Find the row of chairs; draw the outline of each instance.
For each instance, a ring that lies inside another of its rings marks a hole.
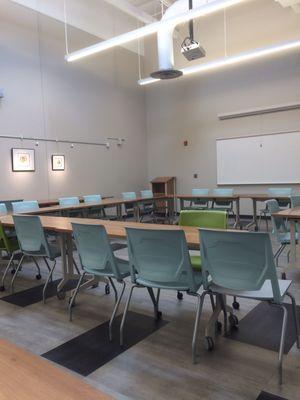
[[[221,200],[216,199],[210,203],[209,199],[197,199],[199,200],[194,200],[190,202],[189,209],[206,209],[210,208],[222,210],[226,211],[234,216],[233,201]],[[209,196],[211,195],[217,197],[222,197],[220,196],[227,197],[225,196],[232,197],[234,194],[234,189],[230,188],[219,188],[211,190],[206,188],[197,189],[199,188],[192,188],[192,196]]]
[[[116,257],[113,253],[104,227],[92,225],[74,223],[72,226],[77,247],[83,270],[81,277],[69,305],[70,319],[72,319],[72,308],[84,277],[88,275],[109,277],[110,281],[114,279],[122,285],[120,295],[116,295],[116,301],[109,324],[109,338],[112,339],[112,328],[114,319],[125,291],[126,283],[125,278],[130,276],[133,283],[130,289],[126,302],[120,328],[120,344],[124,345],[124,327],[134,288],[146,288],[153,304],[155,318],[160,319],[162,314],[159,309],[160,290],[171,290],[184,292],[197,298],[197,308],[194,326],[192,345],[192,351],[193,361],[196,362],[196,347],[198,331],[205,296],[216,297],[218,307],[224,313],[225,319],[224,329],[227,334],[227,320],[232,327],[237,326],[238,321],[231,308],[226,305],[226,295],[235,296],[269,302],[271,306],[279,307],[283,312],[282,332],[279,353],[279,382],[282,383],[282,365],[287,319],[287,311],[283,300],[287,295],[292,301],[297,339],[297,346],[300,347],[298,323],[296,313],[296,304],[294,298],[288,291],[292,281],[281,280],[277,278],[270,238],[267,233],[222,231],[206,229],[200,229],[201,253],[201,270],[193,268],[184,232],[180,230],[163,230],[132,228],[126,228],[128,247],[129,263]],[[207,347],[212,349],[214,341],[213,337],[206,336]],[[212,301],[213,311],[216,312],[216,307]],[[198,292],[203,286],[203,293]],[[153,290],[158,290],[156,295]]]
[[[286,188],[269,188],[267,189],[267,193],[270,198],[272,198],[276,199],[276,197],[284,196],[287,197],[292,197],[293,193],[293,189],[289,187],[284,187]],[[263,217],[266,221],[267,230],[268,232],[268,217],[270,217],[270,214],[267,206],[260,211],[259,222],[259,227],[261,224],[262,219]],[[285,208],[290,206],[290,201],[282,200],[278,199],[278,204],[280,208]]]

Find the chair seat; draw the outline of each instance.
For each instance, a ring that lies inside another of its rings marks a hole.
[[[239,297],[244,298],[248,298],[260,300],[272,300],[274,297],[270,280],[266,280],[260,290],[254,291],[240,291],[224,288],[215,284],[210,284],[210,290],[215,293]],[[283,298],[288,290],[292,282],[291,280],[278,280],[281,298]]]
[[[166,282],[162,283],[162,282],[158,283],[154,281],[146,280],[137,278],[136,281],[138,284],[146,287],[150,287],[160,289],[172,290],[183,291],[188,291],[192,289],[190,287],[186,282],[182,281],[182,283],[177,281],[175,282]],[[194,277],[197,289],[198,290],[202,284],[202,273],[197,271],[194,271]]]
[[[49,243],[50,257],[51,260],[57,259],[56,258],[61,256],[61,251],[60,247],[56,244]]]
[[[130,276],[130,269],[129,262],[125,260],[116,257],[116,261],[118,265],[122,279],[126,278],[126,277]],[[84,268],[84,271],[89,274],[97,276],[102,276],[115,277],[110,268],[106,268],[102,270],[89,268]]]

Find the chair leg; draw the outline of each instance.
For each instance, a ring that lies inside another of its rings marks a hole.
[[[159,319],[161,314],[160,312],[159,312],[157,299],[156,299],[152,288],[151,287],[147,287],[148,292],[152,301],[154,308],[154,315],[156,319]]]
[[[69,305],[69,320],[71,323],[72,319],[72,311],[73,305],[75,301],[77,295],[79,291],[81,285],[86,273],[84,272],[83,272],[80,277],[77,284],[75,291],[73,293],[72,297],[70,298]]]
[[[77,273],[78,273],[79,276],[80,274],[80,272],[76,262],[75,261],[73,257],[73,264],[75,268]]]
[[[203,291],[202,295],[196,294],[193,295],[196,296],[198,300],[197,303],[197,307],[195,319],[193,335],[192,344],[192,360],[194,365],[196,362],[196,348],[198,329],[200,320],[202,312],[205,295],[208,293],[204,292]]]
[[[46,292],[48,285],[51,280],[52,283],[52,277],[56,264],[56,260],[54,260],[54,263],[48,275],[47,279],[43,288],[43,304],[45,304],[46,300]],[[49,266],[48,261],[47,262],[45,258],[46,265]]]
[[[22,265],[23,261],[25,257],[25,255],[23,254],[18,264],[14,274],[11,281],[10,288],[10,292],[13,293],[14,287],[14,282],[19,271]]]
[[[113,289],[115,296],[115,301],[117,304],[118,298],[118,293],[112,278],[110,277],[108,278],[111,285]]]
[[[215,303],[213,294],[210,293],[210,299],[213,312],[215,309]]]
[[[9,261],[7,265],[3,275],[2,278],[1,284],[0,291],[4,291],[5,289],[5,283],[6,277],[11,266],[13,262],[14,258],[16,254],[17,253],[13,252]]]
[[[276,267],[279,267],[279,261],[278,263],[279,258],[286,246],[286,244],[282,244],[276,252],[274,256]]]
[[[45,263],[49,273],[51,272],[51,268],[50,267],[48,261],[46,257],[43,257]]]
[[[120,296],[117,299],[115,305],[112,315],[110,319],[109,326],[109,341],[112,341],[112,326],[117,312],[122,298],[125,290],[126,284],[124,280],[122,283],[123,286],[122,289]],[[113,284],[112,286],[114,287]]]
[[[41,275],[40,267],[39,266],[37,261],[35,257],[31,257],[31,258],[35,264],[37,269],[38,273],[37,277],[40,277],[37,279],[40,279]]]
[[[120,346],[123,346],[124,342],[124,338],[123,334],[125,321],[126,319],[129,307],[129,306],[134,288],[138,287],[138,285],[133,285],[130,290],[126,303],[122,319],[120,327]]]
[[[287,310],[285,306],[283,304],[279,305],[275,304],[271,304],[271,305],[282,308],[283,313],[283,317],[281,333],[281,337],[279,350],[278,357],[278,381],[279,385],[281,385],[283,380],[282,379],[282,369],[284,350],[286,332],[287,322]]]
[[[288,292],[285,294],[291,299],[292,303],[293,315],[295,326],[296,334],[296,338],[297,348],[300,348],[300,344],[299,329],[299,323],[297,315],[297,311],[296,302],[294,296],[293,296]]]

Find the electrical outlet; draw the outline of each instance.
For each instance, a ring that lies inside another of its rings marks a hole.
[[[197,179],[198,178],[198,174],[196,173],[194,173],[193,176],[194,179]]]

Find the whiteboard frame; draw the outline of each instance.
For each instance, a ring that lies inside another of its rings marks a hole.
[[[298,181],[290,180],[292,181],[276,182],[272,181],[258,182],[251,182],[253,181],[243,183],[229,182],[224,183],[220,182],[219,183],[218,174],[218,168],[217,145],[220,140],[221,141],[231,140],[238,139],[243,139],[255,137],[270,136],[280,135],[285,134],[296,133],[300,132],[300,128],[298,129],[291,130],[285,131],[276,131],[268,133],[263,133],[251,134],[243,136],[235,136],[223,138],[217,138],[216,141],[216,150],[217,172],[217,177],[216,181],[218,186],[249,186],[254,185],[258,186],[263,185],[271,185],[269,184],[277,185],[296,184],[300,184],[300,177]]]

